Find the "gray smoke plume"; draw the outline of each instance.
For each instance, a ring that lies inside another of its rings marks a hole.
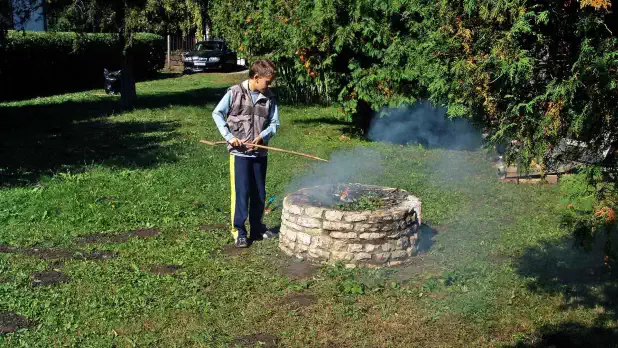
[[[381,117],[376,116],[371,124],[368,134],[370,140],[387,142],[399,144],[420,144],[426,147],[462,150],[470,150],[477,149],[481,143],[481,136],[467,119],[449,119],[446,115],[445,109],[432,106],[429,102],[424,101],[408,107],[384,110]],[[295,180],[287,188],[286,192],[292,192],[301,188],[327,184],[358,182],[367,183],[383,172],[383,155],[376,150],[368,147],[359,146],[353,149],[340,151],[332,154],[330,163],[320,163],[313,166],[311,173]],[[445,156],[445,161],[450,163],[432,163],[432,171],[437,171],[436,175],[444,176],[447,170],[458,165],[451,156]]]
[[[350,150],[339,151],[332,154],[330,162],[326,163],[320,163],[312,167],[311,173],[293,181],[288,187],[287,192],[295,191],[301,188],[327,184],[357,182],[362,181],[362,177],[366,177],[380,175],[383,169],[383,155],[374,149],[359,146]]]
[[[382,141],[399,144],[419,144],[431,148],[437,147],[446,149],[469,150],[478,148],[482,142],[479,132],[475,130],[469,120],[459,118],[455,119],[449,119],[444,108],[435,107],[427,101],[421,101],[412,106],[394,109],[387,109],[382,112],[383,117],[375,117],[372,121],[368,135],[370,140],[377,141]]]

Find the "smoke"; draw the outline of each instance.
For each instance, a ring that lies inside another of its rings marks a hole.
[[[339,151],[332,154],[330,162],[326,163],[320,163],[312,167],[312,172],[292,182],[288,187],[287,192],[295,191],[301,188],[327,184],[356,182],[368,177],[381,175],[383,168],[383,155],[374,149],[360,146],[349,150]]]
[[[448,119],[445,109],[432,106],[429,102],[424,101],[408,107],[393,109],[386,109],[372,120],[368,134],[369,140],[399,144],[420,144],[425,147],[455,150],[470,150],[477,149],[481,143],[481,136],[467,119]],[[370,147],[359,146],[350,150],[337,151],[332,155],[329,163],[319,163],[312,167],[312,172],[293,181],[287,188],[286,192],[292,192],[301,188],[327,184],[356,182],[369,183],[383,173],[384,155]],[[461,161],[458,155],[444,157],[445,164],[440,161],[431,164],[433,169],[439,177],[444,177],[447,170],[453,168],[453,164],[458,168],[461,163],[451,163]]]
[[[432,106],[427,100],[408,107],[395,109],[387,109],[382,112],[383,117],[375,117],[372,121],[368,135],[370,140],[388,142],[398,144],[420,144],[426,147],[462,150],[470,150],[478,148],[482,142],[479,133],[467,119],[449,119],[446,115],[446,109]]]

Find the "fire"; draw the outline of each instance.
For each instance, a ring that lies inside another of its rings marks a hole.
[[[346,187],[344,191],[342,192],[340,196],[340,200],[345,201],[348,197],[350,193],[350,191],[349,187]]]

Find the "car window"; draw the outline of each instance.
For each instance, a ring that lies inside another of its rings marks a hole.
[[[200,51],[213,50],[222,49],[223,44],[222,43],[214,42],[204,42],[196,44],[195,49],[196,51]]]

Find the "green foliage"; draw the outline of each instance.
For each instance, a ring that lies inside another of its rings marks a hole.
[[[435,104],[446,107],[449,117],[468,117],[487,131],[489,143],[519,145],[507,148],[506,161],[520,163],[524,168],[534,162],[541,164],[544,170],[555,168],[555,151],[566,138],[585,144],[589,153],[600,153],[609,148],[618,149],[618,38],[618,14],[610,11],[611,1],[573,1],[477,0],[473,1],[371,0],[318,0],[309,2],[272,0],[252,1],[213,0],[210,7],[213,29],[251,59],[266,57],[275,60],[279,68],[281,94],[284,100],[303,101],[338,102],[344,114],[365,132],[375,111],[408,104],[420,99],[428,99]],[[561,154],[560,160],[567,162],[580,159],[581,150]],[[599,165],[616,168],[615,156]],[[615,176],[606,176],[603,180],[614,181]]]
[[[133,30],[138,31],[157,33],[163,35],[176,32],[193,33],[201,37],[203,32],[205,1],[195,0],[178,1],[174,0],[147,0],[140,6],[129,12],[129,19]],[[78,2],[71,0],[47,0],[47,10],[49,21],[49,30],[58,31],[116,32],[116,14],[112,2],[100,2],[94,1]]]
[[[344,279],[340,284],[340,290],[343,294],[352,295],[362,295],[365,293],[363,284],[362,284],[357,281],[350,279]]]
[[[357,200],[353,202],[345,204],[340,204],[335,207],[340,210],[349,211],[376,210],[382,208],[384,205],[384,199],[376,194],[369,193],[362,196]]]
[[[349,115],[356,111],[358,101],[366,101],[374,110],[408,104],[419,98],[430,98],[434,103],[446,106],[450,116],[474,118],[485,126],[495,143],[519,139],[523,149],[509,157],[520,156],[527,162],[535,158],[539,163],[559,140],[567,137],[591,143],[596,148],[608,145],[607,135],[618,134],[614,105],[617,97],[618,41],[611,35],[614,15],[604,10],[581,8],[577,2],[474,1],[433,3],[415,0],[365,1],[247,1],[215,0],[209,3],[214,32],[228,39],[237,50],[252,59],[269,57],[278,63],[284,96],[297,101],[318,99],[323,102],[339,101]]]
[[[592,167],[578,174],[564,178],[561,187],[563,199],[561,203],[563,224],[574,233],[578,244],[589,250],[598,237],[605,241],[604,253],[607,258],[617,259],[612,247],[612,238],[615,234],[617,227],[616,215],[615,211],[618,207],[615,184],[604,179],[600,168]]]
[[[410,27],[416,27],[416,22],[413,18],[420,9],[415,3],[356,1],[319,1],[312,2],[290,1],[239,1],[219,0],[210,2],[209,14],[212,19],[214,32],[230,41],[238,51],[247,55],[251,60],[263,57],[275,60],[279,69],[280,96],[284,99],[296,102],[319,102],[328,104],[339,100],[348,117],[355,113],[359,99],[368,103],[376,110],[386,105],[395,106],[415,101],[420,93],[417,82],[423,67],[413,64],[406,64],[406,56],[415,51],[418,41],[410,33]]]
[[[101,87],[104,67],[117,69],[121,65],[122,55],[122,47],[117,35],[109,34],[51,33],[9,31],[7,41],[0,54],[11,69],[2,69],[0,77],[3,81],[0,92],[3,98],[17,97],[93,86]],[[135,66],[134,71],[138,79],[148,77],[163,67],[165,55],[164,42],[162,36],[146,33],[136,33],[133,38]]]

